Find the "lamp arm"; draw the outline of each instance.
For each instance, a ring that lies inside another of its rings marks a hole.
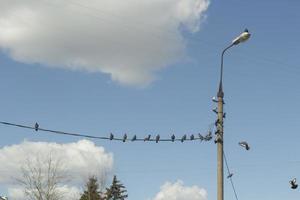
[[[222,51],[221,58],[221,62],[220,77],[220,81],[219,86],[218,97],[222,97],[224,96],[223,87],[222,89],[223,74],[223,58],[226,51],[235,45],[233,42],[232,44],[227,47]]]

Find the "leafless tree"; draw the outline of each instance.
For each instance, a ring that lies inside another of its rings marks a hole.
[[[35,156],[32,158],[28,158],[24,164],[21,169],[21,174],[20,178],[17,178],[17,182],[24,188],[24,194],[28,200],[58,200],[63,199],[63,194],[61,190],[60,191],[59,186],[69,180],[63,165],[62,159],[54,159],[51,152],[47,158],[41,158],[41,156]]]

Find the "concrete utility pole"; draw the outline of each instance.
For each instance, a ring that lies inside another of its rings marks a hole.
[[[218,116],[217,123],[217,136],[216,140],[217,144],[217,189],[218,187],[217,195],[218,195],[217,199],[219,200],[223,200],[224,196],[224,190],[223,192],[224,186],[224,179],[223,160],[223,111],[224,99],[223,101],[224,94],[222,90],[222,85],[220,82],[220,85],[218,93]]]
[[[223,125],[223,121],[225,117],[223,110],[224,102],[223,80],[223,58],[226,51],[233,46],[245,41],[250,38],[250,34],[246,28],[245,30],[242,34],[232,41],[232,44],[225,48],[222,52],[221,59],[221,63],[220,78],[219,87],[217,95],[218,99],[217,100],[218,106],[217,113],[218,117],[216,122],[215,124],[217,128],[215,141],[217,144],[217,200],[224,200],[224,180],[223,159],[223,146],[224,142],[223,138],[224,132]]]

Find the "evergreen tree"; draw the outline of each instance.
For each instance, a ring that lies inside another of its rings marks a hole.
[[[99,190],[99,184],[97,182],[97,178],[95,177],[90,177],[86,185],[86,189],[82,195],[80,199],[81,200],[104,200],[101,196],[101,192]]]
[[[121,184],[119,180],[117,180],[116,176],[114,176],[112,184],[109,188],[106,188],[105,200],[123,200],[127,198],[129,196],[125,193],[128,191],[124,188],[126,187],[122,184]]]

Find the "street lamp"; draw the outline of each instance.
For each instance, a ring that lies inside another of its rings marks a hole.
[[[218,93],[217,92],[218,101],[217,99],[218,107],[217,112],[218,118],[216,122],[217,129],[216,134],[216,138],[215,142],[217,143],[217,196],[217,200],[223,200],[224,198],[224,179],[223,174],[224,176],[223,167],[223,120],[225,117],[223,111],[224,99],[223,101],[224,96],[223,87],[223,58],[226,51],[232,47],[246,41],[250,38],[251,35],[247,29],[245,29],[243,33],[241,33],[238,37],[233,40],[231,44],[222,51],[221,58],[221,62],[220,79]]]
[[[222,51],[221,58],[221,63],[220,80],[219,89],[218,93],[218,97],[220,96],[224,96],[223,90],[222,87],[223,71],[223,58],[226,51],[232,47],[246,41],[250,38],[251,34],[249,33],[248,29],[245,29],[243,33],[241,33],[238,37],[233,40],[231,44]]]

